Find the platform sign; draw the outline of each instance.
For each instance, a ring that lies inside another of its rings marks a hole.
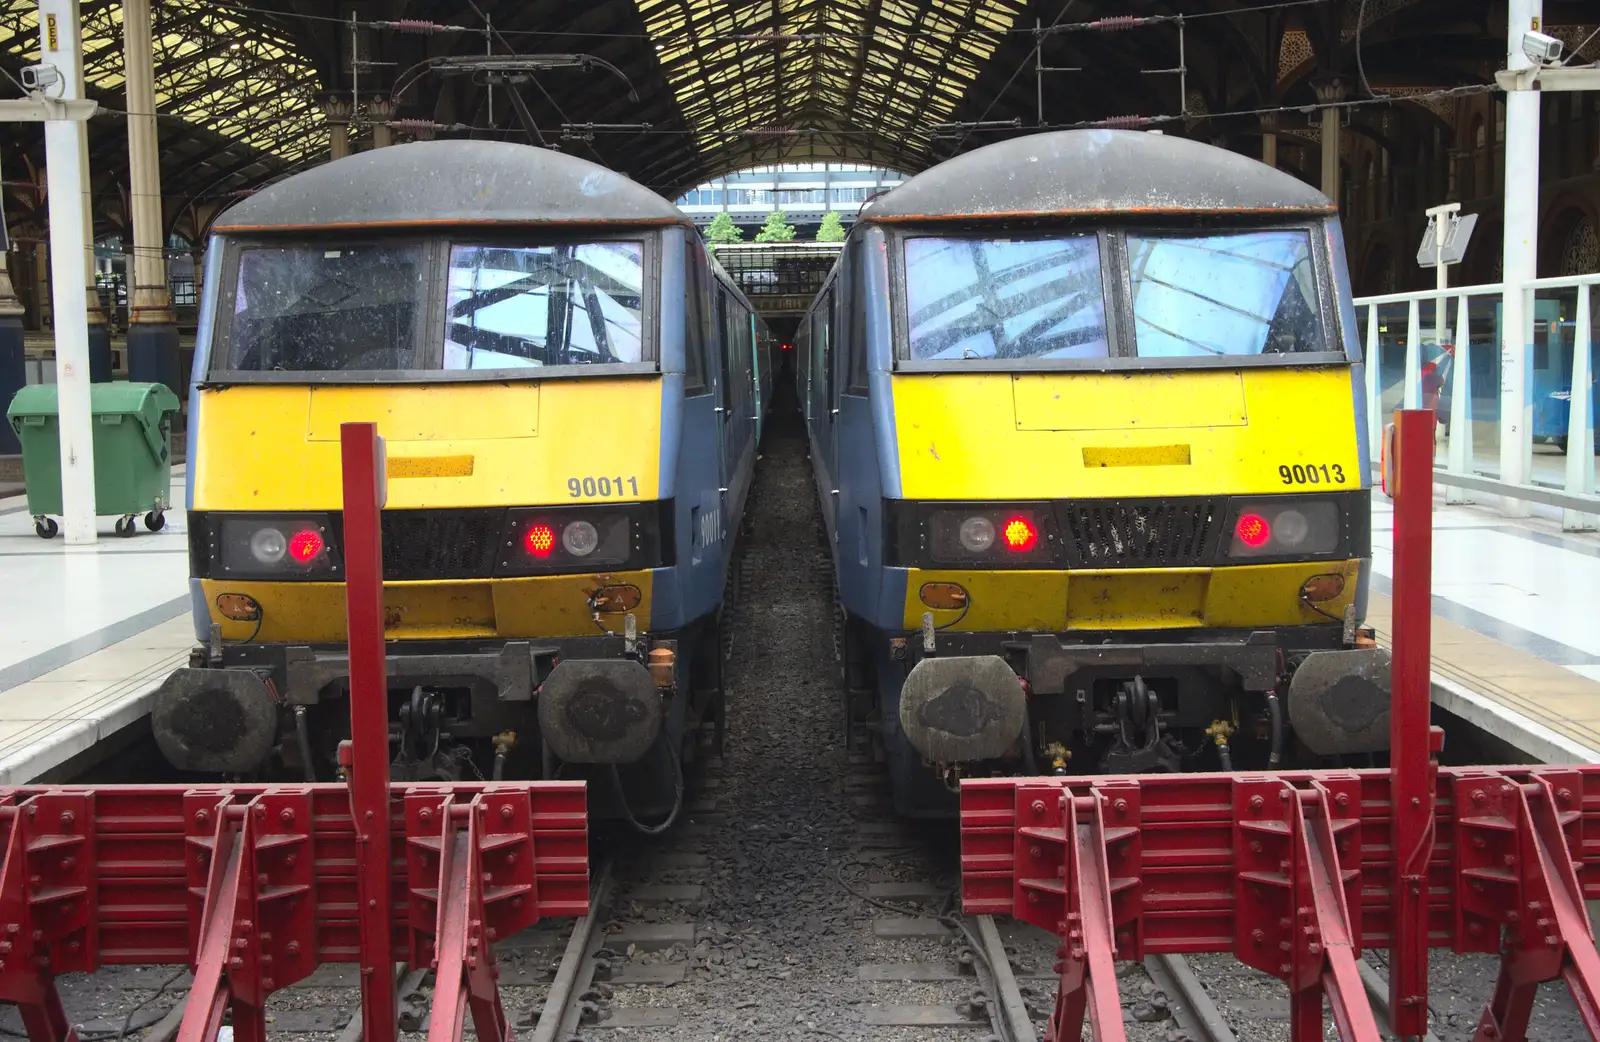
[[[1445,227],[1441,253],[1437,240],[1439,220],[1430,220],[1418,251],[1417,262],[1422,268],[1434,268],[1440,261],[1447,266],[1461,263],[1467,246],[1478,219],[1477,213],[1457,216],[1452,215]]]

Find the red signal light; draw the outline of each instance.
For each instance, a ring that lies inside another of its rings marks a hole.
[[[1005,546],[1010,552],[1021,553],[1030,551],[1037,545],[1038,537],[1037,529],[1028,518],[1018,515],[1008,519],[1003,526],[1002,533]]]
[[[539,523],[529,528],[524,537],[524,546],[532,556],[543,558],[551,555],[555,544],[555,532],[550,525]]]
[[[1271,539],[1271,529],[1267,520],[1259,514],[1245,513],[1240,516],[1236,525],[1236,535],[1245,546],[1253,548],[1264,546]]]
[[[301,564],[309,563],[321,553],[325,545],[322,537],[319,532],[314,529],[307,529],[296,532],[290,539],[288,545],[288,552],[295,561]]]

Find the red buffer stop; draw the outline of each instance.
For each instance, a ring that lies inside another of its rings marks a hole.
[[[1429,727],[1433,415],[1424,409],[1397,412],[1397,451],[1385,454],[1385,486],[1397,499],[1390,769],[1119,777],[981,779],[962,782],[961,865],[965,912],[1014,916],[1058,936],[1059,991],[1046,1042],[1081,1039],[1086,1020],[1098,1042],[1121,1042],[1125,1036],[1113,962],[1162,954],[1225,953],[1286,983],[1290,997],[1292,1042],[1321,1042],[1325,997],[1341,1039],[1377,1042],[1380,1028],[1356,968],[1363,949],[1388,948],[1393,1027],[1404,1038],[1428,1032],[1427,949],[1500,954],[1499,980],[1482,1013],[1474,1042],[1523,1042],[1538,984],[1561,979],[1570,990],[1591,1037],[1600,1041],[1600,961],[1584,902],[1600,899],[1600,766],[1440,768],[1437,762],[1441,733]]]
[[[429,1039],[461,1039],[467,1011],[479,1040],[501,1042],[511,1037],[498,991],[493,944],[547,917],[584,916],[589,900],[586,794],[583,782],[390,784],[383,636],[379,521],[383,484],[381,447],[373,424],[345,424],[343,438],[353,736],[340,753],[350,784],[37,786],[0,788],[0,1002],[17,1006],[31,1042],[63,1042],[75,1038],[53,980],[60,974],[116,965],[189,965],[194,977],[178,1036],[180,1042],[211,1042],[227,1017],[238,1042],[265,1040],[267,998],[327,963],[361,964],[363,1036],[369,1042],[396,1038],[394,963],[437,971]]]

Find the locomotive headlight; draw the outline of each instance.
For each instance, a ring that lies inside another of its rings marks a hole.
[[[1229,558],[1272,558],[1317,556],[1331,553],[1339,549],[1342,533],[1340,507],[1335,499],[1325,496],[1309,496],[1245,501],[1236,503],[1233,514],[1232,537],[1226,553]]]
[[[983,568],[1011,568],[1035,566],[1054,560],[1054,543],[1048,527],[1048,506],[1041,504],[958,504],[935,507],[922,514],[921,532],[915,537],[924,540],[929,563],[934,566],[975,566]]]
[[[217,576],[225,575],[232,578],[291,579],[327,579],[336,577],[341,563],[336,542],[325,515],[234,515],[207,520],[205,526],[210,529],[211,554],[218,568]]]
[[[1286,548],[1298,549],[1305,543],[1310,534],[1310,523],[1303,512],[1291,508],[1283,511],[1278,515],[1275,534],[1279,542]]]
[[[653,559],[658,551],[651,549],[655,530],[634,520],[645,508],[625,507],[543,508],[514,508],[508,512],[497,575],[530,574],[617,568],[629,565],[642,553]]]
[[[256,531],[250,538],[249,547],[252,557],[262,564],[271,566],[281,562],[287,551],[287,540],[282,531],[273,527],[265,527]]]
[[[990,549],[995,540],[995,526],[989,518],[981,516],[973,516],[964,520],[959,527],[959,540],[964,548],[973,553],[982,553]]]
[[[598,531],[593,524],[585,520],[577,520],[568,523],[563,529],[561,536],[563,548],[574,557],[586,557],[598,548],[600,540]]]

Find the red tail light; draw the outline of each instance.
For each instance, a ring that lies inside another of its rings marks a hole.
[[[313,529],[305,529],[296,532],[289,540],[288,551],[291,557],[297,562],[303,564],[310,562],[320,554],[324,548],[324,541],[319,532]]]
[[[529,528],[524,537],[524,545],[528,552],[533,556],[542,558],[550,556],[555,546],[555,533],[552,527],[546,524],[538,523]]]
[[[1037,545],[1038,537],[1037,529],[1028,518],[1018,515],[1010,518],[1005,522],[1002,532],[1005,546],[1010,552],[1021,553],[1030,551]]]
[[[1257,548],[1266,544],[1271,539],[1271,528],[1265,517],[1254,513],[1245,513],[1239,517],[1236,527],[1236,533],[1239,539],[1245,546]]]

